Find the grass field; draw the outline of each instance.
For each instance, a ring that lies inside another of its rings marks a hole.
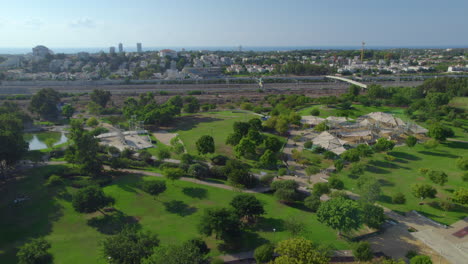
[[[385,106],[378,106],[380,107],[373,106],[365,106],[358,104],[353,104],[350,113],[349,117],[354,118],[373,112],[386,112],[394,115],[403,119],[405,118],[404,112],[404,108]],[[317,108],[321,111],[319,116],[325,118],[329,116],[336,116],[340,110],[336,108],[332,107],[328,107],[324,105],[317,104],[312,106],[307,107],[300,110],[298,112],[301,116],[305,116],[310,115],[311,109]]]
[[[466,110],[468,110],[468,97],[454,97],[449,103],[450,106]]]
[[[99,252],[99,242],[118,226],[108,221],[103,221],[101,213],[89,214],[79,214],[72,209],[71,198],[76,189],[69,187],[53,191],[42,187],[45,175],[50,174],[50,170],[58,166],[48,166],[30,171],[27,177],[4,186],[0,194],[0,226],[0,263],[16,263],[15,254],[17,247],[22,245],[26,240],[36,237],[45,237],[52,245],[51,251],[56,263],[104,263]],[[151,230],[158,234],[162,244],[177,243],[199,236],[196,227],[204,208],[227,206],[237,192],[185,182],[168,183],[168,190],[156,200],[141,191],[138,187],[142,181],[155,179],[151,177],[142,177],[134,175],[127,175],[119,178],[112,184],[104,188],[105,192],[116,199],[115,208],[122,213],[122,219],[138,219],[137,225],[143,230]],[[307,224],[302,235],[314,241],[335,246],[339,249],[349,248],[348,243],[337,239],[334,231],[318,222],[314,214],[278,203],[272,195],[258,193],[257,197],[263,202],[267,213],[253,229],[245,232],[242,236],[242,246],[237,251],[248,250],[267,241],[278,241],[292,236],[284,227],[284,220],[293,219]],[[217,249],[218,241],[207,237],[206,242],[213,248],[211,255],[224,254]],[[12,202],[20,194],[27,195],[30,199],[17,205]],[[86,223],[95,217],[99,220],[91,220],[92,225]]]
[[[364,175],[370,175],[375,177],[381,182],[383,194],[380,200],[381,204],[393,210],[405,212],[412,210],[416,210],[437,221],[446,224],[451,224],[467,216],[468,212],[468,207],[457,206],[454,210],[447,213],[439,208],[435,201],[449,197],[456,188],[464,186],[468,188],[468,183],[462,181],[461,176],[463,172],[456,165],[456,158],[464,156],[468,156],[468,143],[448,142],[439,146],[434,150],[429,150],[418,144],[413,149],[405,146],[395,148],[390,154],[397,159],[392,162],[385,161],[383,154],[374,154],[374,156],[365,160],[368,165],[367,169]],[[424,200],[425,205],[419,205],[420,199],[414,197],[411,193],[411,186],[415,183],[425,183],[430,184],[438,190],[437,198]],[[433,183],[425,176],[419,174],[418,168],[426,168],[434,170],[443,170],[448,176],[448,181],[445,186],[440,186]],[[337,174],[345,183],[345,187],[352,191],[356,191],[356,180],[349,177],[349,171],[348,168]],[[400,191],[405,194],[407,200],[406,204],[400,205],[392,204],[391,199],[392,195]]]
[[[228,135],[233,132],[233,126],[234,122],[243,121],[247,121],[258,116],[248,113],[241,112],[237,113],[232,111],[222,111],[220,112],[214,112],[200,113],[181,117],[177,119],[174,129],[170,130],[171,133],[178,133],[186,148],[188,153],[196,155],[197,153],[195,142],[203,135],[209,135],[213,137],[215,142],[215,153],[232,156],[232,150],[231,146],[226,145],[225,141]]]

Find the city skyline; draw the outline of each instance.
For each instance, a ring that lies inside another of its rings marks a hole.
[[[146,47],[235,47],[239,45],[254,47],[259,46],[295,46],[299,47],[328,46],[358,46],[363,39],[370,46],[429,46],[462,46],[468,43],[468,31],[463,11],[468,9],[468,2],[455,0],[449,1],[442,6],[436,1],[413,1],[409,3],[398,0],[387,4],[370,1],[349,2],[336,0],[327,2],[298,0],[288,4],[282,1],[257,1],[253,3],[242,0],[232,3],[207,0],[197,4],[184,0],[173,3],[162,1],[135,1],[131,3],[123,1],[101,1],[97,3],[87,0],[76,3],[65,1],[53,0],[45,2],[23,1],[9,2],[2,5],[5,11],[0,20],[0,32],[4,37],[0,39],[0,47],[33,47],[39,44],[51,47],[75,48],[80,47],[87,48],[116,46],[121,43],[128,47],[141,43]]]

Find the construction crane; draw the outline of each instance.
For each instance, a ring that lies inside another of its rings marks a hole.
[[[361,62],[363,62],[364,56],[364,52],[365,44],[366,44],[363,40],[362,42],[361,57]]]

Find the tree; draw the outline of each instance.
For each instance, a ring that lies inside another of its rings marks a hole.
[[[429,179],[433,182],[442,186],[448,181],[448,177],[446,173],[442,171],[435,171],[431,170],[428,174],[429,174]]]
[[[239,144],[235,146],[234,150],[236,154],[237,157],[250,157],[255,155],[255,143],[250,140],[247,138],[242,138],[244,139],[240,140]]]
[[[110,196],[106,196],[102,190],[102,189],[96,186],[89,186],[79,190],[75,195],[73,195],[72,201],[72,205],[74,209],[78,212],[83,213],[90,213],[94,212],[99,211],[103,214],[106,214],[100,210],[104,207],[114,203],[114,199]]]
[[[49,88],[42,89],[32,97],[29,105],[29,109],[31,112],[39,114],[42,118],[47,119],[56,118],[59,113],[59,109],[57,106],[60,101],[60,94],[53,89]]]
[[[154,248],[159,245],[159,240],[155,234],[148,232],[137,232],[135,228],[131,227],[126,227],[117,235],[108,237],[101,242],[102,252],[105,258],[111,259],[112,263],[121,264],[132,264],[139,263],[153,253]]]
[[[235,213],[241,218],[245,218],[248,222],[252,220],[265,213],[262,203],[253,195],[249,194],[242,194],[234,197],[230,204],[234,209]]]
[[[456,202],[460,203],[461,204],[468,204],[468,189],[463,187],[462,187],[458,189],[453,193],[453,197],[452,199]]]
[[[47,148],[51,150],[52,150],[53,147],[56,141],[54,138],[47,138],[44,142]]]
[[[277,189],[274,194],[274,195],[280,202],[285,203],[291,203],[295,201],[298,197],[296,190],[290,189],[280,188],[282,189]]]
[[[214,138],[208,135],[205,135],[201,137],[196,141],[196,145],[198,153],[201,154],[214,153],[215,149]]]
[[[381,192],[381,185],[374,177],[370,176],[360,176],[357,182],[357,187],[361,195],[360,197],[360,201],[371,204],[378,200],[380,196]]]
[[[249,131],[250,127],[250,124],[247,122],[236,122],[233,125],[233,129],[235,134],[236,133],[242,136],[243,137],[247,135]]]
[[[20,247],[17,253],[18,260],[18,264],[43,264],[52,263],[53,256],[47,251],[51,248],[51,244],[43,238],[36,238],[38,239],[33,239],[29,242],[25,244]]]
[[[418,255],[410,259],[410,264],[431,264],[433,263],[430,257],[428,256],[422,255]]]
[[[369,242],[365,241],[361,241],[363,242],[359,242],[354,246],[353,251],[353,257],[359,261],[371,261],[374,255],[371,249]]]
[[[313,108],[310,113],[312,116],[319,116],[320,114],[320,110],[317,108]]]
[[[169,150],[165,148],[161,148],[157,151],[156,155],[158,159],[158,160],[162,161],[171,157],[171,154]]]
[[[278,138],[271,136],[266,136],[264,142],[265,149],[268,149],[275,153],[278,152],[281,148],[283,144],[282,143]]]
[[[192,241],[188,241],[180,245],[170,245],[156,248],[153,254],[142,262],[142,264],[177,264],[181,263],[202,264],[206,263],[205,256],[206,253],[201,250],[196,243],[193,243]]]
[[[28,143],[24,141],[23,134],[23,128],[22,121],[12,113],[6,113],[4,114],[0,114],[0,176],[4,179],[6,179],[7,171],[13,167],[27,152],[28,148]]]
[[[182,169],[178,168],[166,168],[164,171],[164,175],[167,179],[172,181],[174,184],[174,181],[179,179],[183,177],[185,174],[185,173]]]
[[[97,89],[94,89],[90,96],[91,101],[99,105],[103,108],[105,108],[111,97],[112,96],[110,91],[101,90]]]
[[[274,258],[273,253],[274,255],[274,247],[272,244],[268,243],[266,244],[264,244],[256,248],[254,252],[254,257],[257,263],[258,264],[270,262]]]
[[[99,121],[94,117],[89,118],[86,122],[86,125],[90,127],[97,127],[95,126],[99,125]]]
[[[321,204],[317,212],[317,216],[319,221],[338,231],[338,235],[341,235],[341,232],[346,232],[357,229],[361,226],[361,212],[357,203],[354,201],[342,198],[335,198]]]
[[[185,103],[183,107],[185,113],[194,113],[198,112],[200,108],[200,104],[197,98],[193,96],[188,96],[184,98]]]
[[[328,264],[330,259],[328,251],[320,250],[319,247],[310,241],[303,238],[291,238],[291,239],[280,241],[274,251],[280,255],[272,262],[275,264],[288,264],[292,263],[303,264]]]
[[[328,179],[328,183],[330,187],[330,188],[334,189],[341,190],[344,188],[344,184],[342,180],[338,179],[335,175],[335,177],[331,177]]]
[[[434,198],[437,193],[437,190],[430,185],[426,184],[416,184],[412,185],[412,193],[416,198],[420,198],[422,200],[426,198]]]
[[[456,163],[459,168],[463,170],[468,170],[468,157],[461,157],[457,159]]]
[[[216,239],[221,239],[227,242],[235,238],[235,236],[239,234],[240,230],[240,223],[238,217],[235,212],[229,209],[225,208],[207,208],[204,212],[200,220],[198,227],[200,233],[204,235],[210,236],[213,234],[215,234]]]
[[[200,180],[208,177],[209,175],[209,168],[198,163],[197,163],[190,165],[187,171],[188,175],[195,178]]]
[[[250,129],[247,135],[247,138],[253,142],[254,142],[255,146],[258,146],[263,143],[264,138],[263,137],[258,130],[252,129]]]
[[[153,161],[151,153],[146,150],[142,150],[138,155],[138,158],[148,164],[152,163]]]
[[[312,192],[313,194],[319,196],[319,197],[323,195],[324,194],[328,194],[330,191],[328,184],[329,183],[322,182],[318,182],[320,183],[316,183],[313,185]]]
[[[356,85],[352,84],[348,89],[348,94],[352,95],[354,97],[359,95],[360,91],[360,87]]]
[[[444,126],[439,123],[434,123],[433,125],[429,127],[429,130],[428,135],[434,139],[440,141],[444,141],[449,137],[453,137],[454,135],[454,133],[452,129]]]
[[[165,191],[167,187],[165,182],[161,180],[153,180],[151,181],[145,181],[142,186],[142,189],[149,194],[155,197],[156,197]]]
[[[354,149],[351,149],[347,150],[340,155],[343,160],[350,162],[356,162],[360,160],[360,154],[358,150]]]
[[[404,194],[400,192],[396,193],[392,198],[392,202],[395,204],[404,204],[406,202],[406,198]]]
[[[415,146],[417,142],[417,138],[415,136],[411,135],[407,137],[405,141],[405,142],[408,147],[413,147]]]
[[[304,205],[313,212],[317,212],[318,209],[321,203],[320,198],[321,197],[314,194],[313,194],[309,196],[304,200]]]
[[[268,149],[267,149],[260,158],[260,163],[261,167],[268,169],[271,168],[275,168],[277,163],[277,159],[276,156],[274,152]]]
[[[243,136],[241,134],[237,133],[234,132],[234,133],[229,134],[227,138],[226,139],[226,144],[233,146],[235,146],[239,143]]]
[[[334,161],[334,165],[336,170],[339,172],[344,168],[344,165],[343,160],[339,159],[338,159]]]
[[[392,141],[387,139],[388,138],[379,138],[374,146],[373,146],[376,151],[381,152],[386,152],[392,150],[395,145],[395,142]]]
[[[325,121],[320,123],[314,127],[314,130],[318,132],[322,132],[330,129],[327,123],[327,121]]]
[[[262,121],[258,118],[253,118],[248,121],[248,122],[250,126],[250,129],[253,129],[257,131],[261,131],[263,130]]]
[[[365,203],[361,206],[362,208],[362,222],[368,226],[368,227],[376,229],[379,229],[385,220],[385,217],[383,208],[379,206],[366,203]]]
[[[68,104],[67,104],[62,107],[62,114],[65,118],[70,119],[73,115],[75,111],[74,107],[72,105]]]

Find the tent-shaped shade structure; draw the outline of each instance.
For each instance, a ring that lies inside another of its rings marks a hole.
[[[314,116],[302,116],[301,121],[301,123],[309,125],[315,126],[325,121],[325,119],[323,118],[318,117]]]
[[[329,151],[331,151],[338,155],[342,154],[342,153],[347,150],[342,146],[347,142],[336,137],[329,133],[329,132],[325,131],[320,134],[314,138],[312,139],[313,143],[314,144],[320,146]]]
[[[392,127],[404,126],[405,122],[399,118],[394,117],[392,114],[390,114],[382,112],[372,112],[359,118],[358,121],[364,125],[365,123],[376,122]],[[367,120],[367,122],[363,121]]]

